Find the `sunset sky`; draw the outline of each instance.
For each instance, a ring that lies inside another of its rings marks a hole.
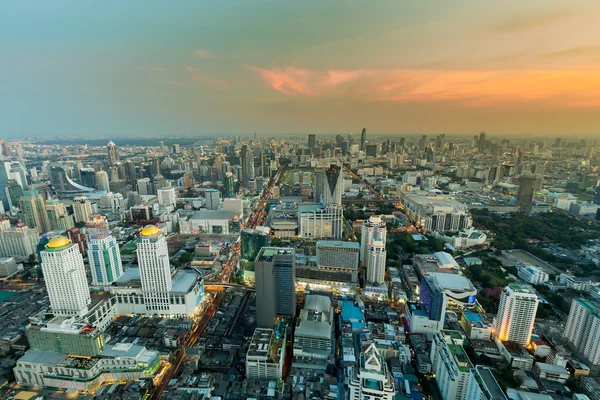
[[[445,0],[335,1],[122,1],[52,1],[4,1],[0,7],[0,120],[2,124],[1,136],[60,135],[226,134],[325,133],[358,133],[363,126],[373,133],[458,133],[580,135],[600,134],[600,0],[563,1],[553,0],[453,1]]]

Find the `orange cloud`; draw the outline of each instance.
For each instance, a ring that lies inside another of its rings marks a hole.
[[[302,96],[315,97],[322,96],[391,102],[415,102],[448,101],[459,102],[469,106],[483,106],[509,104],[517,102],[536,102],[551,106],[578,107],[597,107],[599,103],[597,94],[600,90],[600,71],[596,69],[545,71],[464,70],[417,70],[413,69],[399,70],[331,70],[323,72],[294,67],[265,69],[252,66],[244,66],[250,70],[256,72],[268,86],[287,96]]]
[[[215,58],[215,56],[211,53],[205,50],[195,50],[194,53],[197,57],[205,59]]]

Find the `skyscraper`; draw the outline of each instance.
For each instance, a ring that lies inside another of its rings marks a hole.
[[[108,174],[106,171],[99,171],[97,172],[96,173],[96,185],[97,189],[102,190],[109,191],[110,189]]]
[[[513,284],[504,288],[500,298],[500,302],[496,322],[496,334],[499,340],[520,343],[523,347],[529,344],[539,301],[537,295],[530,287]]]
[[[52,310],[55,315],[74,317],[80,317],[87,314],[91,300],[83,258],[77,246],[73,244],[63,235],[50,240],[43,251],[41,251],[41,263],[47,290]]]
[[[572,301],[571,306],[564,333],[565,337],[578,352],[584,356],[589,364],[600,365],[600,303],[579,298]]]
[[[50,231],[51,227],[45,207],[45,202],[42,196],[34,188],[30,191],[25,191],[23,195],[20,199],[20,208],[26,224],[31,228],[36,228],[40,234]]]
[[[362,266],[366,266],[366,256],[368,247],[373,239],[380,238],[385,245],[387,232],[385,223],[380,216],[371,216],[368,220],[363,222],[361,237],[361,246],[360,257]]]
[[[334,165],[331,165],[325,172],[325,178],[323,190],[323,202],[325,206],[334,205],[341,206],[342,202],[343,186],[343,176],[342,167]]]
[[[481,132],[479,136],[478,149],[479,152],[483,152],[485,150],[486,144],[486,136],[485,132]]]
[[[158,200],[158,205],[165,207],[176,207],[176,199],[175,188],[171,187],[169,188],[163,188],[157,190]]]
[[[248,183],[254,176],[254,163],[253,150],[249,149],[247,145],[243,145],[240,152],[241,163],[242,170],[241,168],[242,178],[242,185],[246,188],[248,187]]]
[[[152,181],[151,183],[150,178],[142,178],[137,180],[137,190],[140,195],[149,195],[153,194],[152,185]]]
[[[314,202],[320,203],[323,199],[322,200],[326,180],[325,177],[325,169],[320,167],[315,169],[315,175],[313,189],[313,198]]]
[[[158,313],[169,311],[169,292],[172,288],[172,269],[169,260],[169,254],[166,240],[160,229],[153,225],[147,225],[140,233],[136,251],[138,260],[141,282],[141,286],[145,305],[148,310]]]
[[[220,192],[218,190],[214,189],[208,189],[205,191],[206,209],[211,210],[217,210],[220,208],[221,200]]]
[[[348,383],[349,399],[355,400],[362,399],[371,399],[390,400],[394,399],[396,392],[393,378],[388,368],[386,361],[380,354],[376,347],[375,343],[371,343],[367,349],[361,352],[359,359],[355,368],[350,369],[351,375]]]
[[[34,229],[29,228],[27,225],[21,223],[12,228],[0,230],[0,257],[17,257],[26,258],[36,253],[36,248],[40,240],[40,234]]]
[[[89,235],[88,246],[88,257],[90,270],[92,278],[92,285],[105,287],[109,286],[119,278],[123,273],[123,268],[120,255],[119,247],[115,237],[111,235],[109,231],[107,230],[93,233]]]
[[[115,143],[111,140],[107,145],[107,149],[108,165],[112,167],[116,162],[120,160],[119,156],[119,152],[117,147]]]
[[[269,236],[266,232],[259,230],[255,230],[247,228],[242,230],[241,235],[241,249],[240,247],[241,257],[244,259],[253,261],[257,256],[260,251],[263,247],[267,247],[269,243]]]
[[[84,196],[78,196],[73,199],[73,204],[72,204],[75,222],[87,222],[88,218],[92,215],[92,209],[91,204],[88,198]]]
[[[517,197],[516,204],[519,208],[520,212],[527,213],[531,212],[532,208],[533,201],[535,193],[535,189],[537,185],[537,181],[539,178],[535,176],[526,175],[519,177],[519,187]]]
[[[366,151],[366,135],[367,133],[366,128],[363,128],[361,133],[360,150],[362,151]]]
[[[273,328],[275,316],[295,316],[296,304],[296,292],[295,294],[296,280],[295,250],[291,248],[263,247],[255,259],[256,293],[257,327],[262,328]]]
[[[422,136],[419,142],[419,149],[422,151],[424,151],[426,147],[427,141],[427,135],[422,135]]]
[[[382,239],[377,237],[371,240],[367,250],[366,274],[368,283],[379,285],[383,284],[385,281],[385,275],[386,255],[385,244]]]
[[[314,154],[314,149],[316,145],[316,135],[314,134],[309,134],[308,137],[308,147],[310,151],[311,154]]]
[[[226,198],[235,198],[235,183],[233,174],[231,172],[227,172],[225,173],[223,185],[224,183],[224,190],[223,197]]]
[[[73,216],[69,215],[65,205],[56,199],[53,199],[46,202],[45,206],[46,212],[50,226],[50,230],[55,230],[66,231],[74,227],[74,223]]]

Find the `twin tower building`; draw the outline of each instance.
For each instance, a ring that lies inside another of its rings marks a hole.
[[[100,215],[90,216],[86,226],[89,267],[93,286],[106,291],[112,295],[108,302],[111,306],[111,314],[133,313],[167,315],[190,315],[194,313],[204,293],[202,277],[195,271],[173,269],[170,264],[166,239],[158,227],[152,225],[146,226],[141,232],[136,244],[136,250],[139,268],[123,269],[117,240],[110,233],[106,218]],[[78,246],[64,236],[51,239],[41,253],[41,263],[53,314],[69,317],[84,317],[89,314],[93,303],[83,258]]]

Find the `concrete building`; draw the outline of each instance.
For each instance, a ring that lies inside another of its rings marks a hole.
[[[22,268],[22,264],[17,264],[15,257],[2,257],[0,260],[0,280],[2,280],[10,277],[20,270]]]
[[[219,191],[215,189],[208,189],[205,191],[206,209],[209,210],[219,210],[219,209],[221,205],[221,195]]]
[[[73,199],[73,204],[72,204],[75,221],[79,223],[82,222],[87,222],[88,219],[93,213],[91,204],[88,198],[84,196],[78,196]]]
[[[396,393],[395,382],[384,359],[376,348],[375,344],[372,344],[360,354],[360,361],[354,365],[348,367],[347,376],[349,377],[348,390],[348,400],[378,399],[385,400],[393,400]]]
[[[118,244],[115,237],[111,235],[109,231],[98,232],[91,235],[87,242],[88,261],[92,278],[92,285],[95,286],[107,287],[120,278],[123,273],[123,268]]]
[[[316,248],[317,265],[321,266],[342,268],[351,269],[358,269],[360,246],[359,242],[331,241],[322,240],[317,241]]]
[[[475,385],[477,385],[474,375],[472,371],[473,367],[462,345],[447,342],[443,333],[439,332],[433,336],[431,348],[431,354],[432,370],[435,374],[435,381],[438,388],[443,399],[448,399],[458,400],[467,399],[467,392],[473,397],[472,393],[476,391]],[[481,397],[474,397],[475,400]]]
[[[322,192],[322,203],[326,206],[333,205],[338,206],[342,206],[343,183],[343,174],[342,167],[334,165],[331,165],[325,172],[324,186]]]
[[[519,206],[520,212],[527,213],[531,212],[534,197],[536,188],[538,185],[538,181],[539,177],[527,175],[519,177],[519,187],[517,195],[516,205]]]
[[[163,207],[170,207],[174,208],[176,205],[176,197],[175,188],[171,187],[167,188],[158,189],[157,192],[158,200],[158,204]]]
[[[117,147],[115,143],[111,140],[107,145],[107,158],[108,166],[114,166],[116,162],[120,160],[118,147]]]
[[[564,383],[570,378],[570,374],[564,367],[557,365],[545,363],[536,362],[533,367],[533,372],[541,379],[545,379],[557,382]]]
[[[162,233],[156,226],[148,225],[140,232],[140,236],[138,240],[136,253],[137,253],[141,282],[141,287],[144,299],[144,304],[146,309],[160,313],[166,313],[169,309],[169,292],[172,288],[172,277],[173,269],[170,264],[167,243],[165,238]]]
[[[456,200],[452,196],[424,191],[400,191],[399,196],[404,207],[407,215],[414,222],[416,226],[427,232],[444,231],[450,231],[455,232],[472,227],[472,218],[469,213],[466,205]]]
[[[55,317],[49,320],[34,317],[30,317],[30,323],[27,327],[26,334],[31,350],[58,352],[83,356],[91,357],[99,355],[105,347],[105,337],[102,330],[99,327],[82,322],[77,321],[71,317]]]
[[[329,297],[321,295],[307,295],[302,309],[296,324],[293,347],[293,352],[294,358],[293,363],[294,367],[317,369],[325,370],[330,363],[334,363],[333,354],[333,338],[334,310]]]
[[[152,182],[151,182],[150,178],[142,178],[137,180],[136,184],[139,195],[144,196],[153,194]]]
[[[502,342],[508,341],[517,343],[525,347],[529,344],[539,301],[537,296],[534,291],[530,287],[513,284],[505,287],[500,297],[500,301],[495,328],[497,337]]]
[[[360,258],[362,266],[366,266],[366,255],[368,247],[373,239],[378,238],[382,240],[385,245],[386,239],[387,231],[385,222],[382,220],[381,216],[371,216],[368,220],[363,222],[361,237],[361,241]]]
[[[20,209],[23,215],[23,218],[26,224],[31,228],[35,228],[41,234],[52,230],[46,210],[44,198],[34,188],[33,190],[24,192],[20,199]]]
[[[368,284],[381,285],[385,283],[386,259],[386,255],[385,244],[381,238],[372,239],[367,251],[366,258],[366,276]]]
[[[343,209],[341,206],[331,205],[324,208],[319,205],[301,205],[298,208],[298,221],[299,235],[305,239],[342,239],[343,235]]]
[[[89,312],[88,307],[91,303],[91,299],[83,259],[78,247],[63,235],[50,240],[46,246],[45,250],[41,251],[41,263],[52,310],[55,315],[82,317]]]
[[[0,230],[0,257],[15,257],[23,259],[28,257],[32,254],[36,254],[37,246],[40,240],[40,236],[37,230],[29,228],[26,224],[21,224],[11,228]]]
[[[460,322],[465,331],[470,339],[490,340],[492,333],[492,326],[485,321],[483,317],[479,314],[470,312],[463,312]]]
[[[185,220],[180,220],[180,233],[185,234],[209,233],[216,234],[229,234],[241,231],[240,230],[240,215],[234,211],[200,210],[195,212]]]
[[[571,307],[564,332],[564,336],[575,350],[586,359],[587,363],[597,366],[600,365],[600,303],[595,301],[590,301],[580,298],[572,300]]]
[[[285,327],[282,335],[272,329],[256,328],[250,343],[246,356],[246,378],[252,380],[276,380],[282,378],[283,366],[285,359],[285,346],[286,340]]]
[[[263,247],[254,261],[256,285],[256,296],[257,326],[261,328],[272,328],[276,317],[281,316],[291,317],[296,315],[296,277],[295,250],[291,248]]]
[[[549,281],[549,275],[541,269],[534,266],[530,265],[528,266],[524,266],[520,267],[518,272],[518,276],[526,282],[530,284],[541,284]]]
[[[244,259],[253,261],[258,255],[260,251],[263,247],[267,247],[269,243],[269,237],[268,233],[262,230],[256,230],[247,228],[242,230],[241,235],[241,257]]]
[[[109,191],[110,189],[110,183],[108,175],[109,174],[105,171],[98,171],[95,173],[96,177],[96,188],[99,190]]]

